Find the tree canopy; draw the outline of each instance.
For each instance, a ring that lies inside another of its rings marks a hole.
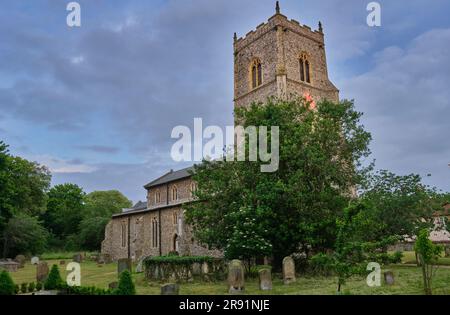
[[[355,188],[359,184],[366,169],[362,165],[362,159],[370,154],[368,146],[371,136],[360,123],[361,114],[355,111],[353,103],[348,101],[336,104],[326,101],[319,103],[314,111],[310,109],[310,103],[302,99],[287,101],[279,101],[271,98],[266,104],[254,104],[247,108],[239,108],[235,113],[236,121],[242,122],[244,127],[253,126],[267,126],[269,131],[271,126],[279,126],[280,133],[279,137],[280,151],[278,172],[263,174],[260,170],[261,161],[229,162],[222,160],[210,162],[206,161],[196,166],[193,178],[199,183],[195,195],[200,201],[188,206],[187,218],[194,226],[194,230],[199,240],[215,248],[223,249],[226,255],[245,258],[246,255],[260,256],[271,254],[275,257],[281,258],[299,250],[319,250],[333,247],[336,236],[336,217],[340,215],[350,199]]]

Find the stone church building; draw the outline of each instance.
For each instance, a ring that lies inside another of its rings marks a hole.
[[[339,91],[331,82],[328,77],[323,28],[320,22],[317,31],[295,20],[290,20],[280,12],[278,1],[275,14],[265,23],[261,24],[241,38],[234,36],[234,107],[246,106],[254,102],[264,102],[270,96],[284,98],[308,95],[315,100],[328,99],[335,102],[339,101]],[[196,189],[188,168],[177,171],[171,171],[145,185],[147,192],[147,203],[138,203],[133,209],[124,209],[123,213],[114,215],[105,230],[105,238],[102,244],[102,254],[109,255],[111,259],[128,258],[138,261],[141,257],[166,255],[175,251],[182,255],[200,255],[221,256],[221,252],[207,249],[195,241],[191,227],[185,224],[183,205],[192,201],[192,191]]]

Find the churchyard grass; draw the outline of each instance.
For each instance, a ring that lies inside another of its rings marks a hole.
[[[365,277],[352,277],[343,288],[345,294],[378,294],[382,295],[391,294],[423,294],[421,269],[415,266],[394,265],[385,267],[382,269],[393,271],[395,276],[395,284],[391,286],[384,285],[372,288],[367,286]],[[280,275],[274,274],[273,291],[259,291],[257,279],[246,279],[245,294],[257,295],[262,294],[269,294],[282,295],[286,294],[303,295],[311,294],[316,295],[331,295],[336,293],[336,277],[326,277],[298,275],[296,283],[284,286]],[[98,266],[94,261],[84,261],[81,265],[82,276],[81,281],[82,286],[95,286],[101,288],[107,288],[109,283],[117,281],[117,263]],[[209,295],[213,294],[224,295],[228,292],[226,282],[196,282],[180,284],[180,294],[187,295]],[[437,270],[433,285],[434,294],[450,294],[450,266],[441,266]],[[133,273],[133,278],[136,285],[137,294],[147,294],[156,295],[160,294],[160,283],[155,282],[149,283],[145,280],[143,272],[139,274]],[[16,284],[35,282],[36,267],[27,262],[25,267],[10,275]],[[65,279],[68,272],[65,269],[65,265],[59,265],[59,260],[47,260],[50,268],[54,263],[58,265],[63,279]],[[66,264],[71,261],[66,259]]]

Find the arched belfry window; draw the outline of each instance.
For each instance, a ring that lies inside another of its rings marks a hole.
[[[250,69],[251,77],[251,85],[252,89],[259,87],[261,84],[262,86],[262,64],[260,60],[261,59],[256,58],[252,61]]]
[[[306,53],[301,53],[299,61],[300,79],[303,82],[311,83],[311,76],[310,72],[311,70],[311,66],[310,62]]]

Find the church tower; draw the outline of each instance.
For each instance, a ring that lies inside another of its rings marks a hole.
[[[323,28],[320,22],[317,30],[311,30],[310,26],[302,25],[297,20],[290,20],[280,12],[279,1],[276,5],[276,13],[265,23],[260,24],[256,29],[249,32],[242,39],[234,35],[234,97],[235,107],[246,106],[255,101],[265,102],[268,96],[276,96],[284,99],[295,96],[311,95],[314,100],[327,99],[336,103],[339,99],[339,91],[331,82],[328,77]]]

